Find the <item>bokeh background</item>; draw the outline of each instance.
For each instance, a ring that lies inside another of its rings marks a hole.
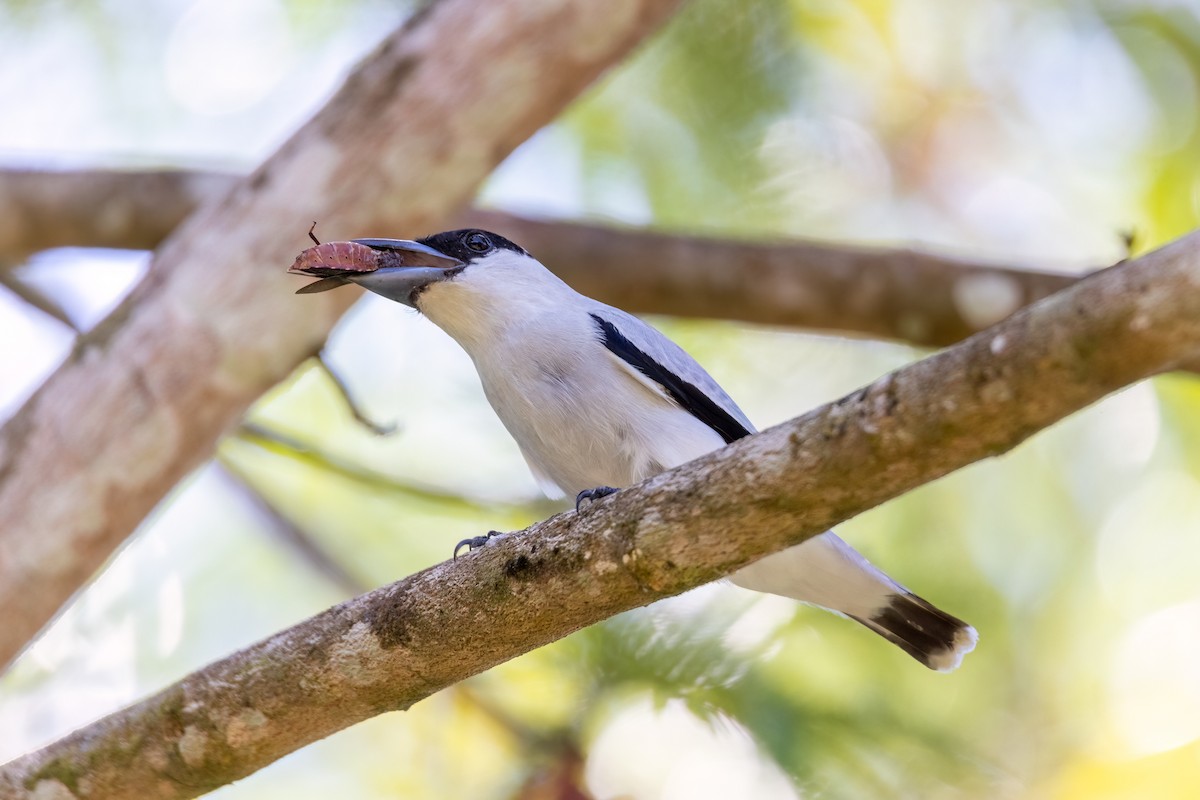
[[[309,747],[214,795],[221,798],[526,798],[1197,797],[1200,780],[1200,379],[1171,375],[1129,389],[1045,432],[1010,455],[969,468],[847,523],[840,532],[915,590],[978,626],[982,642],[956,674],[934,675],[850,621],[719,584],[615,618],[436,695],[407,712],[382,716]],[[513,155],[484,186],[480,203],[520,212],[752,238],[795,236],[880,245],[899,244],[1075,271],[1112,262],[1162,243],[1200,224],[1200,3],[1195,0],[694,0],[673,24]],[[421,317],[367,296],[333,335],[328,358],[373,419],[398,425],[394,435],[378,438],[356,424],[326,373],[308,366],[261,401],[211,462],[181,485],[0,683],[0,761],[34,748],[341,599],[447,558],[455,541],[494,528],[515,529],[552,512],[484,400],[467,357]],[[0,163],[6,166],[252,168],[323,103],[352,64],[413,9],[402,2],[315,0],[0,0]],[[761,427],[794,416],[922,355],[911,347],[697,320],[653,320],[700,359]],[[3,266],[59,303],[78,327],[93,326],[145,271],[146,252],[61,250]],[[4,292],[0,296],[0,415],[8,417],[70,348],[72,330]],[[353,232],[406,237],[420,230]]]

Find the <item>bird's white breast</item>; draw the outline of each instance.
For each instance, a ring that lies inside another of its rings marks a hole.
[[[599,486],[626,487],[724,445],[723,439],[710,427],[679,406],[606,348],[591,312],[598,305],[574,291],[533,259],[502,252],[466,269],[457,279],[433,284],[421,295],[420,310],[459,342],[473,360],[490,403],[516,442],[543,488],[573,494]]]
[[[534,320],[513,330],[479,354],[472,353],[489,402],[520,447],[536,476],[569,494],[598,486],[627,487],[663,470],[691,460],[724,444],[713,430],[635,376],[604,347],[589,316],[583,315]]]

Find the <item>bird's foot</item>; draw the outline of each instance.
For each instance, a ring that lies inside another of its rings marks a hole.
[[[607,486],[603,486],[582,491],[577,495],[575,505],[577,514],[597,501],[610,495],[617,493],[619,489]]]
[[[476,549],[487,545],[492,538],[505,536],[505,534],[493,530],[484,535],[469,538],[459,541],[456,545],[453,552],[453,558],[457,558],[460,549],[466,546],[468,553]]]

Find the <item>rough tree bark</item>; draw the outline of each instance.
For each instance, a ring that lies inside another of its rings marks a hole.
[[[309,221],[319,218],[327,235],[344,238],[390,228],[425,230],[463,204],[490,170],[518,144],[557,114],[571,98],[669,16],[679,0],[630,0],[600,4],[572,0],[439,0],[386,40],[349,78],[328,104],[253,174],[191,216],[157,251],[149,274],[110,317],[78,341],[73,353],[0,432],[0,609],[0,664],[7,662],[116,548],[174,484],[212,452],[215,441],[257,397],[317,350],[356,292],[296,300],[283,269],[303,246]]]
[[[436,690],[610,615],[700,585],[966,464],[1007,451],[1037,431],[1131,382],[1165,370],[1200,351],[1200,231],[1139,260],[1098,273],[950,349],[885,376],[862,390],[616,495],[586,514],[562,514],[457,561],[446,562],[334,608],[186,678],[156,695],[0,769],[0,798],[189,798],[237,779],[307,743],[375,714],[407,707]]]

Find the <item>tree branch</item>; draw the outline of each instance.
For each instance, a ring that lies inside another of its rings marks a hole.
[[[1025,266],[964,260],[908,249],[865,248],[805,241],[751,242],[570,222],[538,220],[498,211],[469,209],[450,224],[494,230],[522,244],[578,291],[631,312],[741,321],[893,340],[929,347],[948,346],[1077,281],[1080,276]],[[0,259],[56,246],[116,246],[117,237],[99,228],[93,199],[108,196],[124,198],[124,247],[153,248],[172,228],[160,208],[177,208],[186,215],[188,196],[222,180],[233,184],[234,176],[193,172],[52,171],[0,169],[0,219],[9,214],[35,221],[65,215],[71,221],[61,230],[34,224],[0,232]],[[1200,359],[1182,363],[1179,368],[1200,374]],[[397,233],[391,227],[378,234]]]
[[[491,211],[473,210],[464,216],[470,224],[493,229],[525,246],[578,291],[632,312],[733,320],[866,336],[937,347],[953,344],[998,321],[1022,307],[1073,284],[1079,277],[1018,266],[966,261],[908,249],[879,249],[804,241],[751,242],[574,223],[539,221]]]
[[[563,513],[466,557],[442,563],[397,583],[349,601],[192,675],[164,691],[0,769],[0,798],[189,798],[241,777],[309,742],[378,713],[405,708],[438,689],[609,616],[703,584],[969,463],[1005,452],[1042,428],[1134,381],[1165,370],[1200,351],[1200,231],[1131,263],[1098,273],[950,349],[894,372],[842,399],[619,493],[585,514]]]
[[[631,312],[741,321],[901,341],[928,347],[948,346],[1077,281],[1079,276],[1027,266],[966,260],[909,249],[868,248],[803,241],[752,242],[579,223],[539,220],[499,211],[470,209],[449,224],[492,229],[524,245],[578,291]],[[150,249],[170,233],[172,220],[161,209],[178,209],[181,220],[191,207],[187,202],[223,181],[233,184],[234,175],[182,171],[136,172],[101,170],[67,171],[0,169],[0,219],[10,215],[31,223],[0,231],[0,259],[14,259],[39,249],[62,246],[119,246]],[[122,198],[120,236],[94,213],[98,197]],[[59,216],[69,219],[61,230],[38,222]],[[1200,360],[1183,363],[1179,368],[1200,373]],[[396,233],[394,224],[378,234]]]
[[[358,293],[338,292],[299,302],[283,269],[306,244],[304,233],[312,218],[342,238],[387,229],[427,230],[463,204],[493,167],[605,69],[669,16],[679,0],[627,0],[618,7],[575,0],[439,0],[417,15],[353,72],[332,100],[253,174],[202,206],[159,247],[148,275],[110,317],[78,341],[73,353],[0,432],[0,609],[0,664],[8,661],[115,549],[173,485],[212,452],[214,444],[256,398],[319,350],[330,329]]]
[[[456,224],[492,229],[521,243],[579,291],[630,311],[735,320],[856,334],[934,346],[949,345],[1074,282],[1077,276],[1017,266],[972,262],[904,249],[872,249],[804,242],[753,243],[574,223],[540,221],[495,211],[472,210],[461,216]],[[15,262],[35,251],[57,246],[94,246],[151,249],[164,239],[200,200],[235,182],[233,175],[188,172],[60,171],[0,169],[0,219],[16,219],[18,224],[0,227],[0,257]],[[374,233],[412,235],[395,220]],[[119,210],[96,214],[107,202]]]
[[[57,247],[92,247],[145,250],[154,250],[197,209],[226,197],[244,177],[230,173],[170,170],[68,170],[8,168],[0,172],[0,264],[20,264],[36,252]]]

